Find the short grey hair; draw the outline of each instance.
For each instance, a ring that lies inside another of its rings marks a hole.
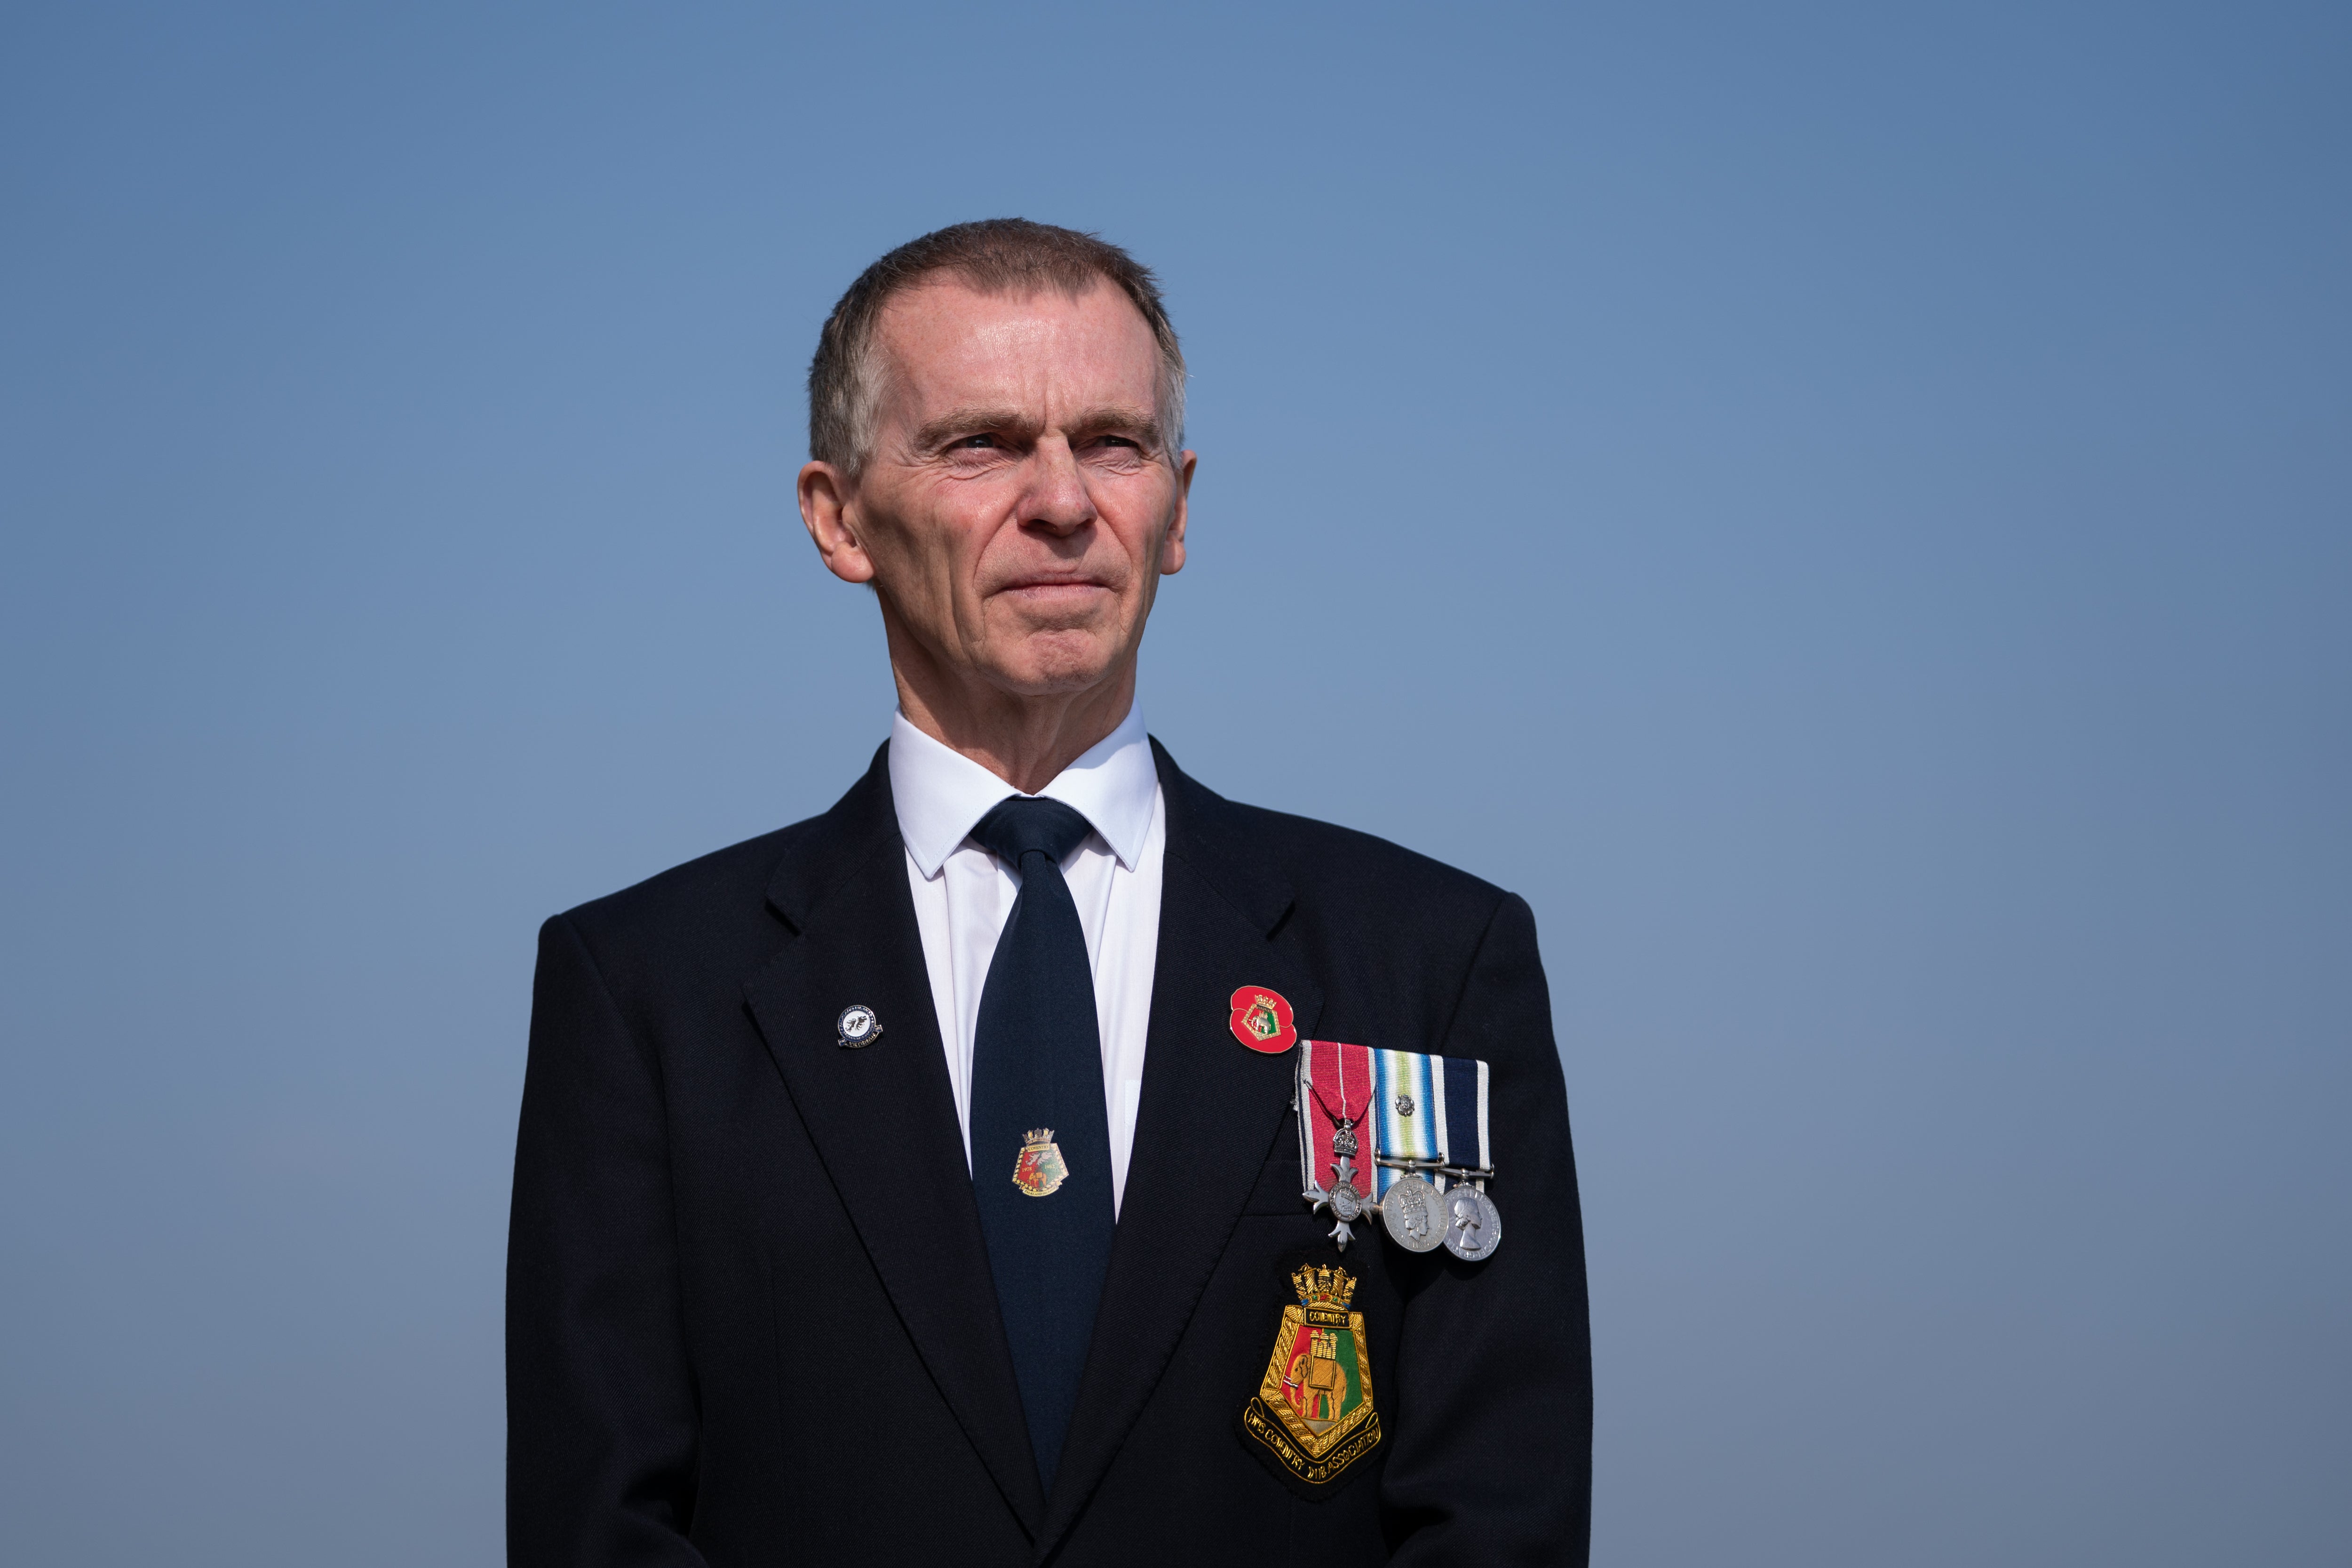
[[[1018,218],[994,218],[946,226],[897,247],[871,264],[843,295],[825,321],[808,374],[810,456],[856,477],[871,455],[882,379],[874,340],[883,310],[892,299],[942,273],[952,276],[985,295],[1028,294],[1050,289],[1074,299],[1103,280],[1117,285],[1138,309],[1153,333],[1161,362],[1156,414],[1166,451],[1171,461],[1183,442],[1186,373],[1181,349],[1152,272],[1122,248],[1094,235]]]

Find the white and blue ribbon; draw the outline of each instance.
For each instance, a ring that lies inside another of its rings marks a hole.
[[[1483,1173],[1492,1169],[1489,1132],[1489,1067],[1481,1059],[1440,1058],[1441,1069],[1435,1076],[1443,1086],[1438,1097],[1438,1138],[1444,1164],[1458,1169],[1465,1168]]]
[[[1368,1120],[1375,1134],[1378,1158],[1377,1196],[1384,1196],[1396,1181],[1417,1168],[1442,1189],[1453,1179],[1468,1179],[1482,1184],[1492,1169],[1489,1110],[1491,1072],[1486,1061],[1390,1050],[1373,1050],[1376,1102]]]
[[[1378,1049],[1373,1053],[1376,1070],[1378,1149],[1384,1160],[1378,1167],[1378,1196],[1384,1196],[1394,1182],[1408,1172],[1385,1161],[1401,1160],[1440,1162],[1443,1156],[1437,1084],[1442,1076],[1435,1069],[1438,1058],[1417,1053]]]

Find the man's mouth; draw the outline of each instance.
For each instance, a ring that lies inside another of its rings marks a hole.
[[[1079,601],[1095,594],[1110,591],[1110,585],[1092,578],[1039,576],[1017,579],[1000,587],[998,594],[1013,595],[1025,602],[1048,605],[1065,601]]]

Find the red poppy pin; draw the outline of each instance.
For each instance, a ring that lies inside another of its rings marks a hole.
[[[1235,1038],[1251,1049],[1270,1055],[1285,1051],[1296,1045],[1297,1038],[1290,1003],[1278,993],[1262,986],[1244,985],[1232,994],[1229,1026]]]

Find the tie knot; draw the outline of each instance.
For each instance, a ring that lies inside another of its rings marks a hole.
[[[1045,853],[1056,866],[1084,840],[1092,828],[1084,815],[1065,803],[1045,798],[1016,797],[1003,801],[984,816],[971,835],[982,847],[1016,869],[1027,854]]]

